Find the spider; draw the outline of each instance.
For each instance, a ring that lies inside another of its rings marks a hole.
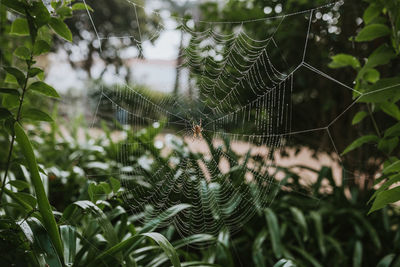
[[[202,126],[202,122],[200,118],[200,123],[195,125],[193,121],[193,123],[192,127],[193,135],[193,141],[196,137],[197,138],[201,139],[202,137],[202,133],[203,129]]]

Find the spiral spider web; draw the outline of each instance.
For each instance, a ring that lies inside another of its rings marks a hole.
[[[140,214],[142,220],[149,220],[158,216],[172,206],[182,203],[191,204],[190,208],[184,209],[171,221],[167,221],[164,226],[173,223],[182,236],[200,233],[217,235],[223,228],[234,234],[255,214],[271,204],[280,186],[274,178],[276,167],[273,155],[282,148],[292,135],[323,131],[327,133],[334,149],[339,154],[330,131],[332,125],[360,99],[373,93],[392,88],[398,85],[363,93],[359,92],[308,63],[306,57],[309,49],[310,29],[317,12],[323,9],[338,11],[343,2],[334,2],[320,7],[291,14],[245,21],[222,22],[198,21],[177,18],[177,28],[185,38],[184,50],[178,56],[179,69],[189,72],[195,83],[197,95],[190,102],[186,96],[167,96],[157,102],[148,98],[145,94],[127,85],[116,85],[111,93],[102,89],[95,116],[100,116],[99,105],[111,105],[117,124],[128,125],[132,133],[120,146],[117,160],[122,163],[119,176],[126,190],[123,198],[135,214]],[[292,112],[292,97],[294,81],[303,72],[330,81],[343,89],[352,91],[356,98],[331,121],[322,127],[295,130],[291,128]],[[303,43],[293,45],[301,45],[304,53],[285,58],[279,50],[279,33],[293,23],[300,23],[303,27]],[[99,36],[92,16],[96,16],[96,10],[92,13],[87,10],[100,46],[103,39],[118,39],[128,38],[139,44],[143,44],[141,33],[125,36]],[[170,149],[163,149],[146,136],[156,133],[161,124],[168,133],[163,141]],[[264,39],[255,38],[248,29],[250,24],[261,25],[265,27]],[[231,152],[230,144],[239,144],[249,152],[238,157]],[[193,138],[193,126],[202,124],[202,139]],[[251,154],[261,156],[264,163],[261,167],[250,159]],[[155,33],[146,40],[152,39],[168,28],[160,23]],[[132,6],[132,12],[136,13],[138,8],[144,8],[133,1],[127,0]],[[201,147],[200,151],[190,151],[186,145],[197,144]],[[236,25],[228,35],[223,26],[228,23]],[[228,164],[228,170],[222,171],[221,162]],[[159,158],[160,152],[167,155]]]

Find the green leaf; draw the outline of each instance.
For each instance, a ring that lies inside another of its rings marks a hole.
[[[34,121],[43,121],[52,122],[53,120],[48,114],[42,111],[37,109],[29,108],[30,109],[26,109],[22,110],[21,114],[21,118],[24,119],[28,119]]]
[[[368,203],[375,199],[377,194],[387,189],[392,185],[396,183],[400,182],[400,174],[396,174],[398,175],[393,175],[376,190],[369,200]]]
[[[375,135],[366,135],[357,139],[352,143],[343,151],[341,155],[344,155],[353,150],[363,145],[364,144],[372,142],[378,142],[379,140],[379,138]]]
[[[0,120],[6,119],[13,116],[12,115],[12,114],[8,109],[0,107]]]
[[[393,137],[395,138],[385,139],[381,139],[378,144],[378,149],[388,154],[390,154],[397,146],[399,142],[399,138],[397,137]]]
[[[19,145],[27,163],[27,165],[31,175],[31,180],[34,187],[38,204],[39,210],[43,220],[44,225],[57,252],[59,258],[63,259],[63,250],[61,240],[58,229],[51,207],[47,198],[43,184],[41,178],[39,174],[38,167],[32,146],[25,132],[19,123],[15,121],[14,125],[16,140]]]
[[[61,262],[60,258],[56,251],[55,247],[52,241],[51,237],[38,219],[34,218],[29,218],[21,222],[20,221],[20,226],[28,241],[32,244],[33,250],[37,259],[42,258],[43,266],[46,264],[53,267],[62,267],[63,265]]]
[[[178,204],[168,209],[144,225],[141,229],[136,235],[129,238],[108,249],[96,257],[96,259],[88,266],[97,266],[98,262],[106,263],[106,259],[110,256],[114,255],[124,250],[124,254],[128,254],[134,245],[141,241],[140,234],[154,231],[160,223],[173,217],[178,213],[183,210],[191,207],[191,205],[185,204]]]
[[[395,137],[400,136],[400,122],[399,122],[395,124],[386,130],[385,129],[384,138],[386,138]]]
[[[377,194],[372,206],[368,213],[369,214],[377,210],[381,209],[387,205],[398,201],[400,200],[400,185],[396,187],[388,190],[386,190]]]
[[[293,267],[297,266],[290,260],[286,259],[282,259],[280,260],[273,265],[273,267]]]
[[[375,3],[371,3],[368,7],[364,12],[363,17],[363,21],[364,19],[365,24],[368,24],[372,22],[381,12],[382,11],[382,7],[379,5]]]
[[[308,239],[308,228],[306,220],[304,215],[302,211],[296,207],[290,207],[290,210],[294,218],[296,223],[301,227],[301,231],[303,234],[303,239],[304,241]]]
[[[350,55],[346,54],[339,54],[332,57],[332,61],[328,66],[331,68],[340,68],[349,66],[355,69],[358,69],[360,66],[360,64],[358,60],[354,57]]]
[[[358,34],[355,39],[355,41],[360,42],[370,41],[375,39],[381,37],[388,35],[392,32],[391,31],[386,25],[382,24],[372,24],[365,26]]]
[[[28,204],[33,208],[36,208],[37,202],[36,198],[30,194],[22,192],[18,192],[14,194],[24,202]]]
[[[354,117],[353,116],[352,125],[358,124],[360,122],[368,115],[368,113],[364,111],[359,111]]]
[[[368,82],[372,83],[376,83],[380,78],[380,74],[377,70],[372,68],[365,69],[363,79],[367,81]]]
[[[387,174],[395,172],[399,172],[400,170],[400,160],[398,160],[388,166],[384,168],[382,172],[385,174]]]
[[[86,10],[86,7],[89,11],[93,12],[93,10],[90,6],[86,4],[86,5],[83,3],[76,3],[72,5],[72,10]]]
[[[59,7],[61,8],[56,9],[56,13],[61,17],[68,17],[72,16],[72,9],[68,6],[62,6],[64,7]]]
[[[377,267],[389,267],[391,264],[396,255],[397,254],[392,253],[390,254],[389,254],[384,257],[380,260],[376,266]],[[395,266],[394,264],[393,266]]]
[[[353,267],[361,267],[362,262],[362,258],[363,250],[362,243],[360,241],[356,241],[354,249],[353,258]]]
[[[383,112],[384,112],[390,116],[391,116],[397,120],[400,120],[400,110],[398,106],[396,104],[388,102],[382,102],[384,103],[380,103],[379,107],[381,108]]]
[[[67,25],[60,19],[53,17],[52,17],[49,22],[49,24],[54,31],[61,37],[70,42],[72,42],[72,34]]]
[[[31,56],[30,51],[27,47],[23,46],[22,47],[18,47],[14,52],[14,55],[21,59],[25,60],[29,60]]]
[[[20,191],[25,189],[28,188],[29,188],[29,183],[25,182],[27,181],[17,180],[13,180],[9,182],[9,184],[16,188]]]
[[[33,52],[34,55],[37,56],[42,54],[45,53],[49,52],[51,49],[51,47],[46,41],[42,40],[37,40],[34,45]]]
[[[39,74],[43,73],[43,70],[39,68],[34,67],[30,69],[29,68],[28,75],[29,77],[33,77]]]
[[[268,229],[271,239],[271,243],[274,254],[277,258],[283,257],[282,256],[282,247],[280,234],[278,220],[274,212],[269,208],[268,207],[265,211],[266,220],[267,220]]]
[[[313,210],[310,214],[310,215],[314,222],[316,233],[316,237],[318,242],[318,246],[321,252],[321,253],[325,258],[326,253],[326,249],[324,241],[324,236],[323,232],[322,219],[320,214],[314,211]]]
[[[61,225],[60,228],[61,239],[62,239],[64,251],[64,263],[68,266],[72,266],[74,262],[76,251],[76,242],[77,236],[76,232],[75,227],[74,227],[70,225]]]
[[[400,89],[400,77],[394,77],[392,78],[387,78],[381,79],[377,82],[367,87],[366,92],[359,98],[358,102],[369,103],[375,103],[390,102],[394,103],[400,100],[400,94],[398,93]]]
[[[174,248],[170,243],[164,236],[160,234],[155,232],[150,232],[152,233],[143,233],[142,235],[146,236],[152,239],[163,249],[165,254],[167,255],[174,267],[179,267],[181,266],[179,258]]]
[[[0,88],[0,94],[8,94],[16,96],[19,96],[20,94],[18,90],[13,88]]]
[[[33,83],[29,86],[28,90],[31,90],[42,94],[47,96],[52,97],[59,98],[59,95],[55,89],[49,85],[41,81],[38,81]]]
[[[28,23],[26,19],[22,18],[18,18],[14,20],[11,26],[10,34],[21,36],[27,36],[30,34],[29,29]]]
[[[29,11],[33,18],[38,28],[39,28],[44,25],[47,24],[50,19],[50,14],[48,11],[48,10],[41,0],[36,2],[33,2],[31,8],[30,6]]]
[[[111,186],[114,193],[117,193],[121,186],[120,181],[112,177],[110,177],[110,180],[109,178]]]
[[[2,0],[1,3],[2,4],[11,9],[21,14],[25,14],[25,10],[26,4],[20,1],[12,0]]]
[[[21,87],[23,87],[25,83],[25,77],[24,73],[20,70],[14,67],[4,67],[4,68],[7,72],[8,73],[15,77],[18,83]]]
[[[381,46],[374,50],[374,52],[369,56],[364,68],[366,69],[373,68],[380,65],[385,65],[389,63],[391,59],[395,58],[396,56],[392,48],[391,48],[386,44],[381,45]]]
[[[2,103],[3,107],[10,109],[14,108],[19,106],[20,98],[17,96],[13,94],[7,94],[2,97]]]

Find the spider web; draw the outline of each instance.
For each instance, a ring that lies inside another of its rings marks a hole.
[[[275,178],[277,171],[274,155],[283,148],[291,136],[317,132],[326,133],[337,155],[340,155],[331,134],[332,125],[364,97],[399,85],[381,88],[365,93],[360,92],[307,62],[312,25],[318,17],[321,10],[339,13],[342,1],[299,12],[252,20],[227,22],[192,20],[175,17],[178,24],[171,29],[178,29],[184,37],[183,49],[177,57],[178,69],[188,72],[195,85],[197,94],[190,101],[186,95],[175,96],[169,95],[157,101],[151,99],[142,92],[128,85],[115,85],[112,92],[102,90],[94,118],[113,115],[117,124],[127,126],[132,134],[123,138],[124,142],[119,146],[117,159],[121,164],[119,178],[126,189],[124,199],[140,220],[150,220],[174,205],[187,202],[191,207],[182,211],[171,221],[167,221],[164,226],[173,224],[182,236],[203,233],[217,235],[223,228],[234,234],[255,214],[272,203],[280,187]],[[312,76],[333,83],[341,90],[350,90],[356,98],[343,110],[339,111],[334,120],[326,122],[323,126],[309,129],[292,129],[294,80],[304,76]],[[294,24],[299,24],[303,27],[302,43],[294,44],[302,47],[302,54],[285,57],[280,49],[280,32]],[[87,11],[100,46],[104,39],[122,40],[127,37],[139,44],[152,39],[168,28],[161,23],[154,35],[144,41],[140,32],[127,36],[100,36],[93,21],[96,12]],[[257,39],[249,29],[260,25],[265,26],[265,37]],[[203,138],[193,138],[193,126],[201,124]],[[111,110],[105,114],[101,114],[99,107],[103,105],[111,105]],[[133,1],[127,0],[132,6],[131,12],[137,12],[137,8],[144,8]],[[238,157],[232,152],[234,145],[241,147],[242,155]],[[250,158],[255,155],[260,156],[264,164],[260,166]],[[235,25],[228,35],[223,24]],[[160,126],[168,133],[161,137],[157,136]],[[145,136],[156,136],[156,142]],[[157,16],[162,14],[150,11]]]

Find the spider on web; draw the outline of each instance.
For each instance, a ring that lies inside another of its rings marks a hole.
[[[202,125],[202,121],[200,118],[200,122],[199,124],[195,124],[193,121],[192,125],[193,139],[194,140],[195,138],[202,139],[202,132],[203,130]]]

